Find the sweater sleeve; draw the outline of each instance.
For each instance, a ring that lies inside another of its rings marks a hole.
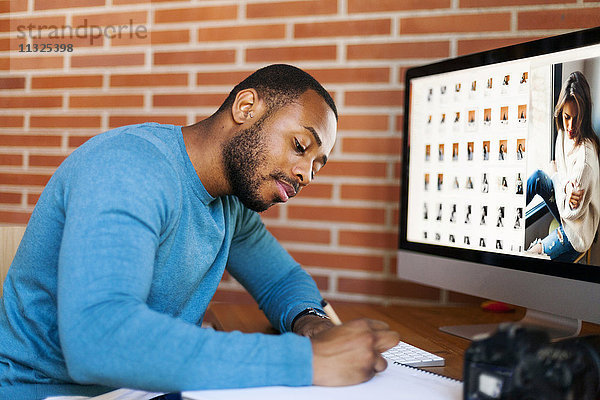
[[[565,170],[564,176],[557,174],[553,178],[555,189],[555,194],[558,208],[562,219],[569,220],[576,220],[587,212],[587,208],[590,203],[594,181],[593,178],[594,171],[587,161],[585,145],[581,145],[580,150],[580,156],[571,168]],[[572,209],[569,202],[571,191],[571,184],[577,184],[579,189],[583,189],[582,199],[580,201],[579,207]]]
[[[281,332],[290,331],[293,318],[306,308],[321,308],[321,295],[314,281],[285,250],[265,227],[258,214],[239,205],[236,233],[232,243],[227,269],[249,292],[256,300],[273,326]]]
[[[116,141],[97,153],[90,154],[72,169],[72,175],[65,189],[65,224],[59,260],[58,279],[58,323],[60,342],[70,376],[78,383],[133,388],[155,391],[174,391],[215,388],[273,385],[306,385],[312,383],[311,348],[309,340],[293,334],[275,335],[227,333],[205,329],[151,309],[146,302],[152,283],[155,253],[163,230],[169,226],[170,214],[176,207],[179,180],[175,172],[154,147],[141,139],[127,139],[139,141],[133,146]]]

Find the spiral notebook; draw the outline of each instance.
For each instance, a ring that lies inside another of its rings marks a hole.
[[[240,389],[208,390],[183,392],[182,396],[184,400],[291,400],[365,400],[379,395],[393,398],[395,400],[413,400],[417,399],[432,400],[462,400],[463,386],[462,382],[455,380],[417,368],[391,362],[386,370],[378,374],[369,381],[358,385],[332,388],[316,386],[290,387],[277,386]],[[120,389],[95,397],[66,396],[50,397],[45,400],[148,400],[162,394],[126,389]]]
[[[462,400],[463,386],[462,382],[423,370],[399,364],[390,364],[387,369],[369,381],[358,385],[332,388],[315,386],[293,387],[281,387],[283,386],[239,389],[191,391],[182,393],[183,399],[190,400],[279,400],[283,399],[290,400],[337,400],[362,400],[384,396],[398,400],[412,400],[417,399],[438,400]]]

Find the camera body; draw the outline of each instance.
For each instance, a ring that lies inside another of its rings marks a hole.
[[[464,400],[589,400],[600,399],[600,335],[561,340],[553,343],[544,331],[516,324],[504,324],[491,336],[473,342],[465,353],[464,376]]]

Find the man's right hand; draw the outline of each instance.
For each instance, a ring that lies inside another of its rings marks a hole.
[[[313,353],[313,384],[323,386],[341,386],[357,384],[369,380],[378,372],[384,371],[388,364],[380,354],[399,343],[400,336],[397,332],[391,331],[385,322],[366,319],[359,319],[335,327],[319,333],[311,338]]]

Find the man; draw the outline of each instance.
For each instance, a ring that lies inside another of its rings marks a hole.
[[[256,212],[295,196],[325,164],[335,142],[337,114],[333,99],[311,76],[292,66],[274,65],[259,70],[235,87],[215,115],[186,128],[151,123],[118,128],[94,137],[76,151],[60,166],[41,195],[5,282],[0,317],[0,398],[38,398],[61,394],[97,394],[118,387],[165,391],[268,385],[347,385],[365,381],[387,366],[380,353],[396,344],[399,336],[381,322],[362,320],[334,327],[319,308],[321,298],[315,284],[266,230]],[[198,327],[225,268],[249,290],[280,335],[247,334],[218,332]]]

